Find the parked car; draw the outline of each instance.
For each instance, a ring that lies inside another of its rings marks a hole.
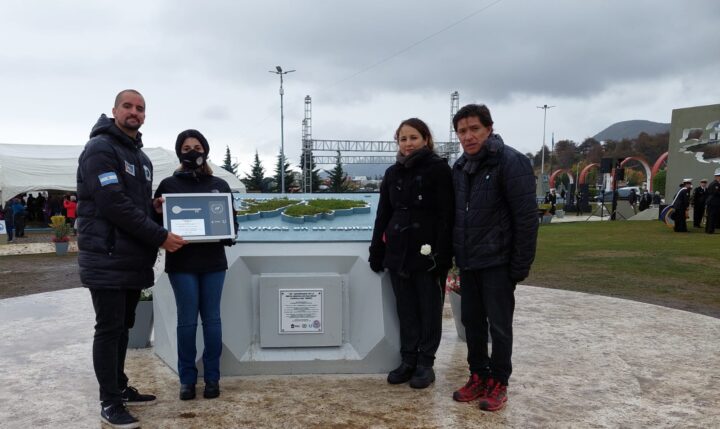
[[[628,200],[629,195],[631,190],[634,189],[639,199],[639,198],[642,193],[640,187],[636,186],[629,186],[625,187],[617,188],[618,196],[618,200]],[[604,195],[604,202],[612,202],[612,191],[606,191]],[[602,199],[602,195],[598,194],[595,198],[595,201],[599,201]]]

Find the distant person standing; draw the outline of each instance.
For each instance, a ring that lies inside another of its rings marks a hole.
[[[505,144],[498,134],[493,133],[493,122],[489,109],[484,105],[470,104],[460,109],[453,118],[453,125],[464,152],[455,163],[452,170],[455,195],[455,216],[453,236],[456,263],[459,268],[462,281],[462,322],[466,329],[467,353],[470,375],[468,383],[453,393],[453,400],[467,402],[479,399],[479,408],[492,411],[502,408],[507,400],[507,385],[512,372],[513,320],[516,284],[527,277],[535,256],[538,229],[537,206],[535,196],[536,182],[530,162],[526,156]],[[492,351],[488,355],[488,326],[492,339]]]
[[[641,212],[649,208],[652,203],[652,197],[650,193],[649,193],[647,189],[646,188],[643,192],[642,196],[640,198],[639,209]]]
[[[25,224],[26,220],[26,210],[24,204],[20,198],[15,198],[12,205],[13,211],[14,224],[15,232],[15,237],[24,237]]]
[[[139,428],[139,421],[126,410],[125,405],[144,405],[155,401],[155,395],[143,394],[129,385],[124,370],[129,330],[135,323],[135,310],[143,288],[151,287],[154,283],[154,267],[159,246],[170,252],[178,250],[185,242],[181,237],[169,232],[157,223],[152,200],[153,165],[143,150],[140,130],[145,118],[145,99],[136,90],[124,90],[116,96],[111,119],[102,114],[90,133],[90,138],[80,156],[77,174],[79,247],[78,260],[82,285],[89,288],[96,316],[95,332],[93,343],[93,365],[100,389],[101,421],[117,428]]]
[[[8,239],[8,243],[13,242],[14,226],[14,218],[13,203],[13,199],[7,201],[4,207],[3,213],[7,232]]]
[[[659,206],[662,202],[662,198],[659,191],[655,191],[654,195],[652,197],[652,205],[659,207]]]
[[[707,192],[706,204],[707,210],[707,216],[705,230],[706,233],[713,234],[716,226],[720,225],[720,168],[717,168],[714,173],[714,181],[709,186]]]
[[[634,188],[632,189],[631,189],[628,197],[628,201],[632,208],[634,212],[634,214],[637,214],[638,210],[637,204],[638,202],[638,197],[636,192]]]
[[[705,214],[706,203],[707,193],[707,179],[702,179],[700,182],[700,186],[694,189],[692,196],[693,214],[693,228],[701,228],[702,220]]]
[[[66,217],[66,223],[73,229],[73,233],[76,234],[75,224],[77,203],[75,196],[70,195],[66,195],[63,204],[67,214]]]
[[[578,191],[576,195],[576,208],[577,216],[581,216],[582,214],[583,192]]]
[[[674,232],[688,232],[686,223],[687,213],[690,203],[690,192],[692,188],[692,179],[684,179],[681,187],[674,199],[672,204],[674,211]]]

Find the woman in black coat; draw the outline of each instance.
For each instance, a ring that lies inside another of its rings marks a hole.
[[[386,170],[381,186],[369,260],[371,269],[378,273],[388,268],[395,295],[400,327],[401,352],[402,364],[388,375],[387,381],[393,385],[410,381],[410,387],[427,388],[435,379],[433,368],[435,353],[440,343],[445,280],[452,263],[452,227],[454,204],[451,170],[446,160],[439,157],[433,150],[433,140],[428,126],[421,119],[411,118],[401,122],[394,136],[398,144],[397,162]]]
[[[219,397],[220,360],[222,349],[222,333],[220,304],[226,271],[228,267],[224,246],[233,244],[232,239],[223,242],[191,243],[172,253],[166,253],[165,266],[174,293],[177,309],[177,321],[178,372],[180,380],[180,400],[194,399],[198,372],[196,365],[196,338],[198,313],[201,317],[204,344],[203,359],[205,385],[203,395],[206,399]],[[155,194],[156,200],[155,206],[159,213],[163,194],[188,193],[231,193],[231,188],[224,180],[213,175],[207,160],[210,144],[199,131],[190,129],[179,133],[176,142],[176,152],[181,164],[172,176],[162,180]]]

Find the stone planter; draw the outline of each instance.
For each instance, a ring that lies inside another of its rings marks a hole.
[[[129,331],[128,348],[146,348],[150,346],[150,341],[153,325],[153,301],[139,301],[137,306],[134,326]]]
[[[56,255],[65,255],[68,253],[69,245],[69,241],[64,241],[66,242],[54,242],[55,245]]]
[[[449,295],[452,312],[457,334],[462,341],[466,341],[465,328],[462,323],[461,316],[461,295],[451,290],[448,294]]]
[[[553,216],[554,215],[543,215],[542,218],[541,223],[544,224],[550,224],[552,220]]]

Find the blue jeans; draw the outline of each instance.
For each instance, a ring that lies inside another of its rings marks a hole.
[[[219,364],[222,348],[222,333],[220,311],[220,304],[226,271],[217,271],[206,273],[168,273],[175,297],[177,309],[177,328],[178,370],[181,384],[196,384],[198,371],[195,364],[196,354],[196,339],[198,312],[202,320],[204,345],[203,359],[204,371],[204,381],[218,382],[220,377]]]

